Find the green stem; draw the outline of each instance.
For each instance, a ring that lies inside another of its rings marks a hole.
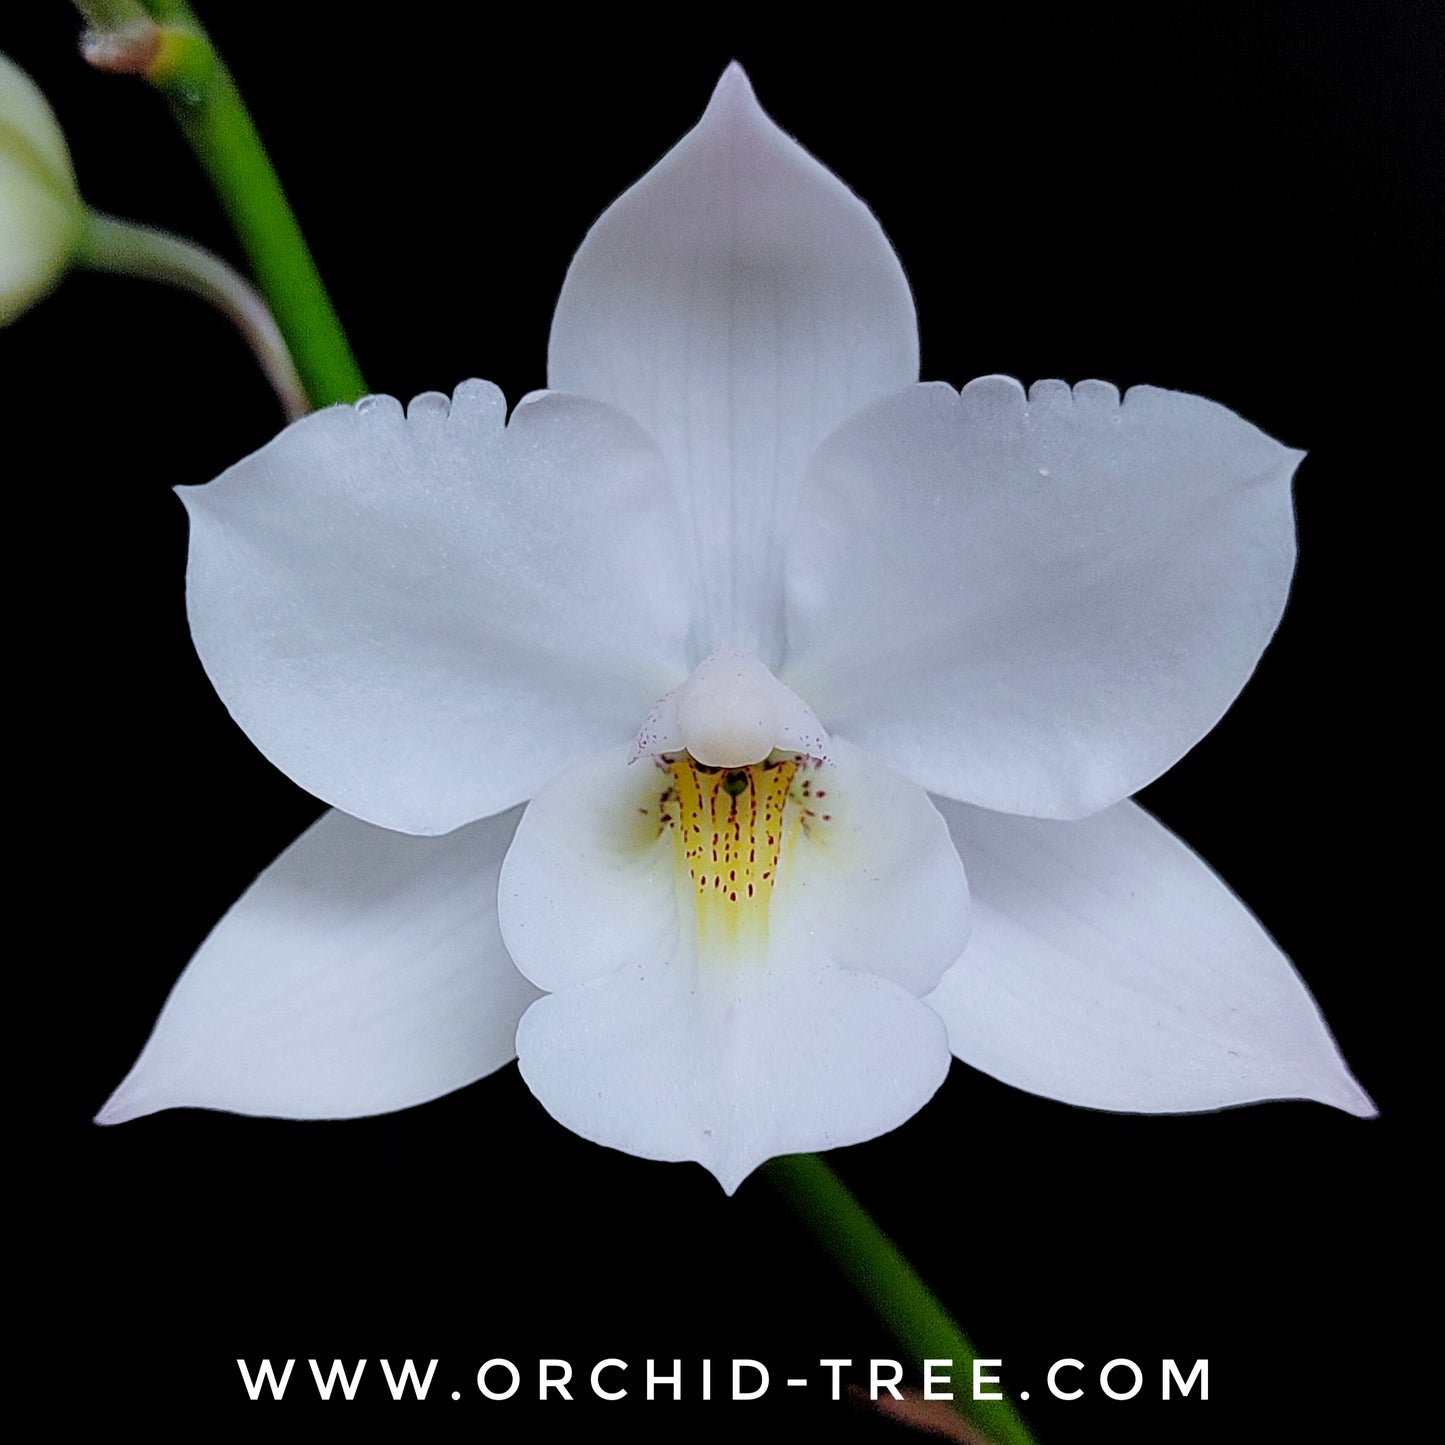
[[[136,35],[132,27],[119,34],[99,28],[86,47],[94,62],[110,69],[134,69],[167,95],[177,121],[210,178],[248,256],[257,281],[284,336],[311,401],[316,406],[357,399],[367,388],[289,203],[232,78],[185,0],[147,0],[147,10],[157,23],[147,34]],[[86,0],[79,6],[94,22],[105,7]]]
[[[825,1161],[816,1155],[793,1155],[773,1159],[764,1171],[853,1286],[861,1293],[896,1339],[919,1360],[952,1360],[954,1411],[995,1445],[1034,1445],[1031,1434],[1008,1400],[972,1399],[974,1348],[900,1251],[884,1233]]]
[[[90,213],[76,259],[95,270],[154,279],[186,289],[210,303],[230,319],[248,343],[290,420],[310,410],[307,394],[281,334],[263,299],[234,269],[205,249],[168,233]]]

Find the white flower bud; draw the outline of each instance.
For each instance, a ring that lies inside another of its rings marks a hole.
[[[64,136],[47,102],[35,83],[6,56],[0,53],[0,324],[8,323],[51,288],[71,262],[83,235],[84,213]]]

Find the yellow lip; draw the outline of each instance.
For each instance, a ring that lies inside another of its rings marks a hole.
[[[798,832],[826,819],[812,796],[809,761],[796,755],[775,752],[768,760],[737,768],[718,768],[699,763],[688,753],[661,755],[654,760],[665,782],[658,801],[659,827],[673,833],[680,907],[690,900],[695,910],[700,951],[706,956],[723,947],[733,957],[752,950],[739,947],[745,943],[761,948],[765,957],[771,901],[780,877],[785,876]]]

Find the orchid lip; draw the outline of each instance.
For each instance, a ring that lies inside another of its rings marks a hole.
[[[516,1036],[522,1077],[552,1116],[585,1137],[652,1158],[696,1158],[713,1171],[729,1192],[765,1158],[872,1138],[917,1111],[943,1080],[949,1059],[943,1021],[922,1000],[964,949],[968,928],[967,881],[942,819],[922,791],[835,737],[829,762],[778,748],[760,762],[734,767],[709,766],[681,748],[629,760],[626,747],[580,762],[544,788],[527,808],[499,879],[499,920],[504,940],[522,974],[548,993],[525,1014]]]
[[[799,842],[833,821],[831,812],[824,812],[829,788],[815,788],[815,774],[825,765],[797,754],[775,751],[766,760],[736,767],[709,766],[687,753],[659,755],[652,760],[661,775],[656,810],[658,834],[670,833],[673,839],[679,912],[695,915],[699,962],[727,965],[731,960],[766,959],[769,915],[774,892],[787,873]]]
[[[717,959],[742,953],[766,957],[770,907],[780,876],[786,873],[798,835],[822,819],[819,810],[809,805],[810,773],[830,762],[827,734],[810,708],[754,655],[729,647],[712,653],[677,687],[654,706],[635,741],[629,763],[650,757],[659,774],[659,787],[648,809],[659,836],[669,832],[674,840],[679,909],[695,919],[700,954]]]

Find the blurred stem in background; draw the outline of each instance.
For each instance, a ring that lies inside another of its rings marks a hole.
[[[263,300],[242,276],[210,252],[174,235],[90,212],[88,216],[76,260],[92,269],[168,282],[196,294],[227,316],[246,340],[281,403],[288,420],[293,420],[310,410],[310,399],[275,321]]]

